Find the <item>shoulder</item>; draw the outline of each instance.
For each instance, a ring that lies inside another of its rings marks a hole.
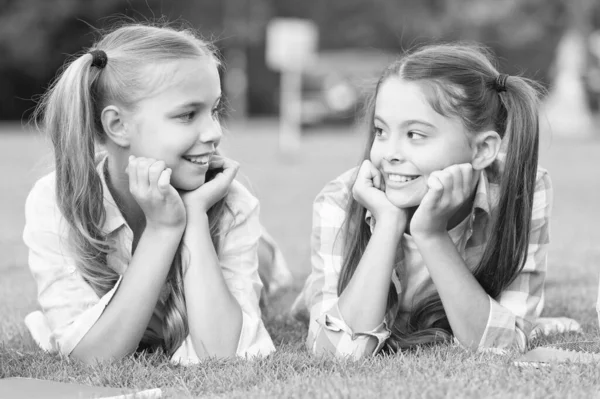
[[[351,194],[352,186],[354,183],[358,168],[356,167],[343,173],[331,181],[327,183],[314,200],[314,206],[316,207],[320,205],[327,204],[345,209],[349,201]]]
[[[27,197],[25,206],[27,215],[31,215],[35,213],[44,213],[53,208],[57,208],[56,195],[56,177],[55,172],[51,172],[35,182]]]

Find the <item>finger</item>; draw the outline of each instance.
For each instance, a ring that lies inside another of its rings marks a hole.
[[[215,155],[213,156],[212,156],[209,162],[209,169],[216,169],[223,168],[225,162],[223,157],[221,156]]]
[[[461,169],[461,165],[455,165],[449,169],[450,174],[453,186],[453,190],[456,194],[460,194],[461,198],[463,193],[464,183],[463,174]]]
[[[137,192],[138,188],[138,184],[137,183],[138,179],[137,174],[137,162],[138,162],[137,158],[132,155],[129,158],[129,160],[128,165],[126,170],[129,177],[129,184],[130,192],[134,193]]]
[[[164,161],[157,161],[153,163],[152,163],[149,168],[149,183],[151,188],[157,186],[159,178],[166,167],[166,165]]]
[[[472,164],[468,163],[460,165],[460,171],[462,175],[463,183],[464,194],[469,197],[474,188],[473,180],[474,170]]]
[[[150,165],[156,160],[147,158],[138,158],[137,167],[137,180],[138,188],[143,191],[148,191],[150,183],[149,180],[149,171]]]
[[[441,183],[444,193],[449,194],[453,193],[454,187],[454,181],[455,177],[451,171],[445,170],[433,172],[430,176],[434,176]],[[435,180],[434,183],[435,185]]]
[[[375,186],[374,181],[375,177],[381,175],[378,169],[374,166],[370,160],[364,160],[360,168],[358,173],[357,180],[361,180],[367,183],[372,186]]]
[[[223,172],[221,172],[227,179],[230,182],[234,179],[237,174],[238,171],[240,166],[238,162],[232,160],[227,158],[223,158]]]
[[[376,175],[373,179],[373,183],[374,187],[380,190],[381,190],[381,185],[382,179],[381,175]]]
[[[429,177],[427,182],[428,190],[423,199],[420,206],[424,206],[426,208],[435,208],[440,201],[443,195],[445,189],[443,185],[438,176],[440,172],[433,172]]]
[[[170,182],[172,174],[172,169],[168,168],[162,170],[157,181],[157,187],[160,193],[165,196],[168,194],[170,187]]]

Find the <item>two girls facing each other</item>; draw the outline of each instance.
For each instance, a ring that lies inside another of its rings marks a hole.
[[[103,37],[90,52],[73,60],[48,91],[38,109],[38,118],[53,141],[56,171],[38,180],[27,200],[24,239],[29,248],[29,265],[38,286],[38,299],[43,311],[29,315],[26,321],[35,339],[48,349],[86,361],[97,359],[118,359],[139,349],[162,346],[174,362],[189,363],[208,357],[267,355],[275,349],[262,321],[259,300],[263,285],[259,277],[257,252],[261,234],[258,200],[235,180],[238,164],[220,155],[217,149],[222,135],[218,112],[222,94],[218,72],[219,62],[211,46],[187,31],[135,25],[122,27]],[[97,144],[104,147],[106,155],[98,157]]]
[[[222,131],[217,115],[221,96],[217,57],[208,44],[186,31],[134,25],[123,27],[106,35],[90,51],[71,62],[45,96],[37,112],[54,145],[56,171],[38,181],[27,199],[24,239],[30,250],[29,264],[38,286],[38,299],[42,309],[26,318],[33,335],[44,347],[85,361],[120,358],[137,350],[162,346],[174,362],[189,363],[208,357],[267,355],[275,349],[261,319],[259,299],[263,283],[259,277],[257,254],[261,235],[258,201],[234,179],[239,165],[217,153]],[[549,176],[537,166],[538,137],[537,94],[532,84],[522,79],[501,77],[483,52],[468,46],[428,46],[404,57],[387,70],[378,83],[370,113],[371,134],[363,165],[331,182],[316,199],[313,235],[313,269],[298,303],[311,309],[308,344],[311,351],[359,356],[376,352],[385,346],[393,351],[454,336],[467,347],[523,347],[542,308],[551,193]],[[105,155],[98,157],[97,144],[105,148]],[[498,156],[505,145],[506,157]]]
[[[473,45],[431,45],[407,54],[383,71],[367,113],[370,135],[361,167],[348,171],[326,185],[314,202],[312,238],[312,271],[294,307],[294,313],[309,318],[308,349],[313,352],[359,357],[383,350],[393,352],[419,345],[455,339],[464,346],[475,349],[525,349],[529,339],[540,333],[580,329],[578,323],[568,318],[539,318],[543,305],[552,193],[548,171],[538,167],[538,85],[526,79],[499,74],[488,51]]]

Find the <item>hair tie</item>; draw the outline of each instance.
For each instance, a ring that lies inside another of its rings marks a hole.
[[[96,68],[102,69],[107,65],[108,57],[107,59],[107,54],[102,50],[93,50],[88,53],[91,54],[93,58],[91,66],[94,67],[98,67]]]
[[[506,84],[509,75],[505,74],[499,74],[494,83],[494,87],[495,89],[498,93],[507,91]]]

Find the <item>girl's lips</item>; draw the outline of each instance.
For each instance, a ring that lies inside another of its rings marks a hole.
[[[386,174],[385,183],[386,187],[395,188],[403,188],[410,185],[419,180],[422,176],[414,176],[391,174]]]

